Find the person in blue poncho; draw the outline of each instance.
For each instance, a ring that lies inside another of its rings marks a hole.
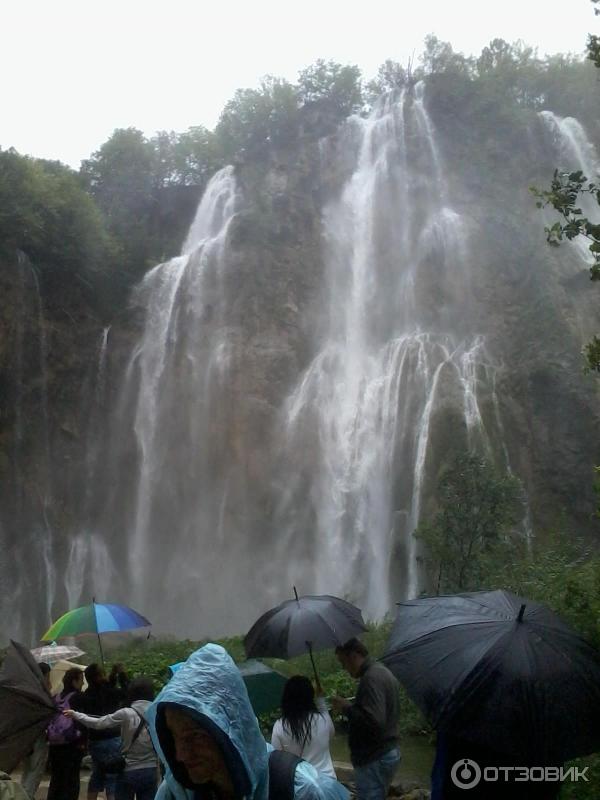
[[[227,652],[219,645],[209,644],[194,652],[163,689],[146,713],[155,748],[165,767],[165,776],[155,800],[289,800],[349,800],[349,793],[340,783],[328,776],[317,772],[312,765],[287,753],[275,751],[263,738],[240,672]]]

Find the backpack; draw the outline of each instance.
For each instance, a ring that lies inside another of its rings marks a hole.
[[[47,729],[47,740],[50,745],[68,744],[76,742],[82,737],[82,733],[78,728],[74,719],[65,716],[62,712],[70,708],[70,699],[76,692],[71,692],[64,696],[58,695],[54,698],[57,712],[50,722]]]
[[[298,765],[303,759],[287,751],[274,750],[269,753],[269,793],[268,800],[293,800],[294,796],[294,784],[295,772]]]

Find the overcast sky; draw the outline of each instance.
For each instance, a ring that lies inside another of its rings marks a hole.
[[[0,146],[44,158],[59,159],[75,167],[106,140],[116,127],[136,126],[149,135],[160,129],[182,131],[197,123],[213,128],[223,107],[237,88],[256,86],[261,76],[269,73],[294,81],[299,70],[320,58],[358,64],[367,79],[387,57],[402,62],[421,51],[424,37],[431,32],[466,54],[478,53],[495,36],[512,42],[519,38],[539,48],[540,54],[562,52],[582,53],[588,32],[598,32],[600,16],[595,18],[590,0],[370,0],[357,3],[352,0],[162,0],[2,0],[0,22]]]

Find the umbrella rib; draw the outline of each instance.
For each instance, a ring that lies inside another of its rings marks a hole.
[[[387,656],[391,657],[405,648],[410,647],[414,644],[431,635],[439,633],[439,627],[425,632],[405,642],[401,645],[390,652],[386,652],[383,656],[384,660]],[[504,620],[493,619],[491,620],[474,620],[466,622],[458,622],[450,624],[444,626],[443,630],[448,630],[452,628],[461,628],[470,625],[489,624],[493,624],[497,625]]]
[[[335,636],[331,628],[331,624],[323,617],[320,611],[316,610],[314,612],[316,616],[320,619],[328,630]],[[318,646],[320,647],[317,649],[329,649],[327,648]],[[339,644],[343,644],[342,642],[338,642]],[[312,646],[312,641],[311,644]]]
[[[497,645],[499,639],[504,633],[503,631],[499,636],[494,638],[489,644],[477,662],[462,680],[454,692],[450,693],[441,704],[437,716],[438,721],[442,717],[448,707],[455,699],[456,692],[462,688],[469,680],[479,667],[484,658],[488,655],[491,649]],[[437,662],[435,666],[437,666],[451,656],[448,652],[444,657]]]

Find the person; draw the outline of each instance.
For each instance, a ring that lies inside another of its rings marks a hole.
[[[338,696],[332,697],[332,705],[334,709],[346,715],[348,720],[348,740],[357,793],[359,800],[384,800],[400,759],[398,744],[399,694],[397,680],[384,665],[372,659],[363,643],[356,638],[352,638],[343,645],[336,648],[336,655],[343,668],[354,678],[359,680],[356,696],[353,702]]]
[[[74,710],[66,710],[64,714],[73,718],[79,723],[95,731],[100,731],[120,726],[120,738],[122,742],[122,751],[125,757],[125,767],[122,773],[115,773],[115,800],[154,800],[158,783],[158,760],[150,736],[147,724],[146,713],[154,697],[153,683],[150,678],[142,676],[132,680],[128,687],[129,707],[121,708],[110,714],[99,717],[92,717]]]
[[[45,730],[34,742],[32,751],[27,755],[23,762],[21,779],[20,783],[30,800],[34,800],[36,792],[38,788],[44,773],[48,759],[48,744]],[[49,695],[51,695],[50,673],[51,669],[50,665],[45,662],[39,662],[38,666],[43,677],[45,685]]]
[[[88,785],[87,800],[97,800],[99,792],[106,791],[106,800],[114,800],[115,794],[116,775],[105,772],[102,763],[119,755],[121,748],[121,740],[118,725],[113,727],[98,729],[90,729],[88,736],[88,750],[92,760],[92,769]],[[122,705],[120,693],[109,686],[104,670],[98,663],[93,663],[86,667],[84,672],[88,687],[81,697],[71,704],[71,708],[87,715],[100,717],[110,714],[115,711]]]
[[[80,788],[80,768],[85,746],[81,732],[73,722],[69,725],[61,723],[64,714],[58,713],[50,722],[47,730],[49,746],[50,782],[47,796],[47,800],[78,800]],[[71,668],[63,675],[63,689],[54,698],[58,712],[62,712],[81,697],[81,691],[83,684],[83,672],[77,668]]]
[[[263,738],[240,672],[224,648],[214,644],[207,644],[192,654],[163,689],[147,713],[155,747],[165,768],[165,777],[156,795],[156,800],[165,800],[172,797],[184,800],[278,800],[285,797],[291,800],[349,800],[349,792],[330,776],[321,774],[310,764],[290,754],[274,750]]]
[[[120,699],[121,705],[125,706],[128,701],[128,693],[129,677],[122,663],[114,663],[108,677],[108,683],[111,688]]]
[[[10,775],[0,770],[0,800],[28,800],[28,795],[22,785],[11,779]]]
[[[328,745],[335,734],[333,723],[326,706],[320,685],[315,704],[315,693],[311,682],[306,676],[296,675],[288,679],[283,689],[281,705],[282,717],[275,722],[272,732],[271,744],[276,749],[293,753],[309,762],[320,772],[326,774],[335,779],[336,775]]]

